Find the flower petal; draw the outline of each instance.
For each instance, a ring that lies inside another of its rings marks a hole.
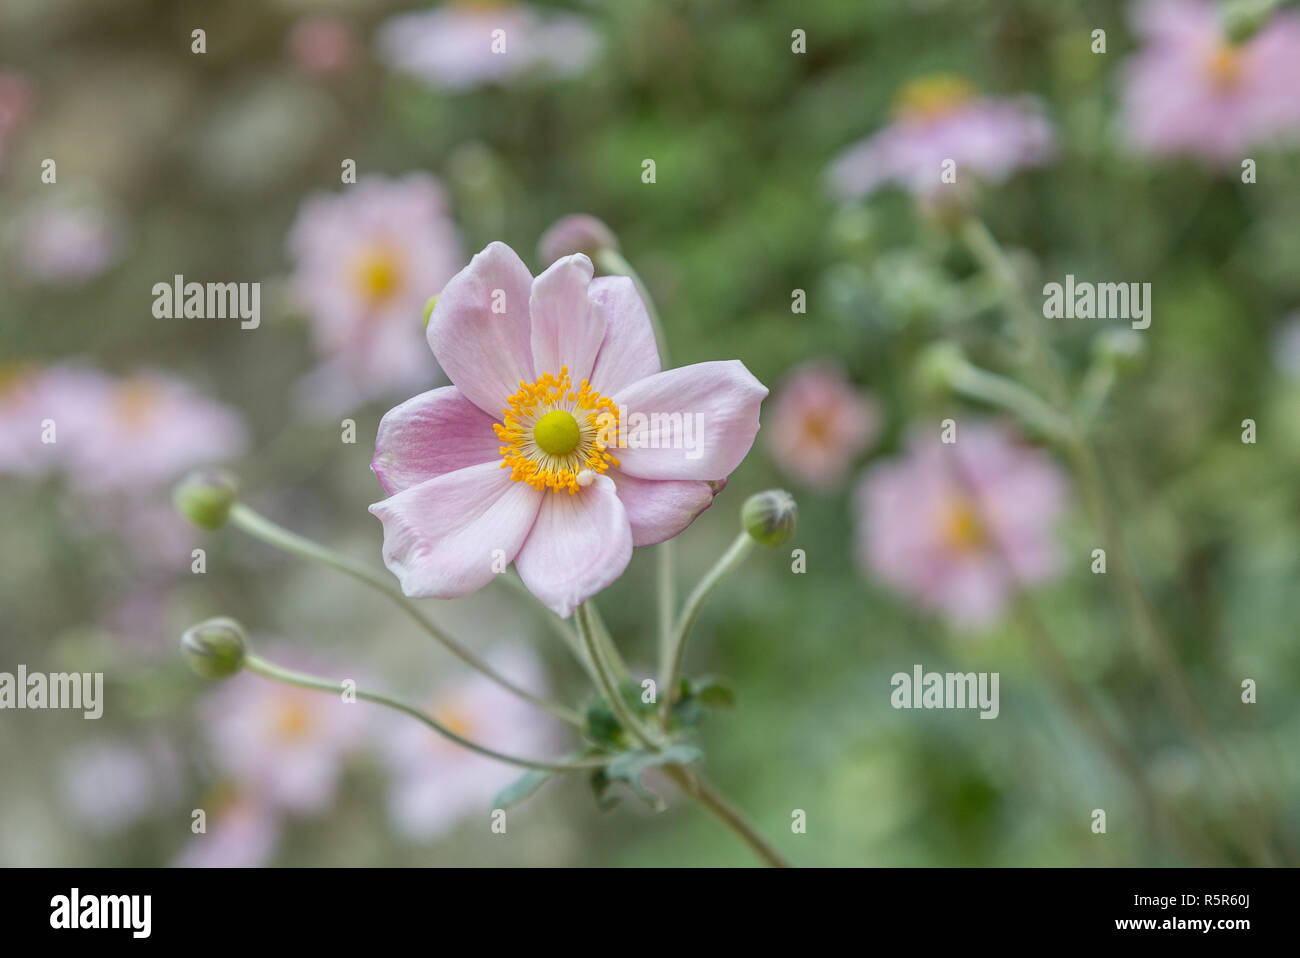
[[[527,587],[550,608],[562,617],[568,617],[577,605],[606,587],[621,575],[630,560],[633,544],[629,519],[620,501],[613,481],[606,476],[598,476],[593,484],[575,494],[548,492],[526,541],[516,557],[516,568]]]
[[[660,543],[679,534],[701,513],[711,505],[714,497],[713,489],[708,482],[695,480],[651,480],[636,478],[615,469],[608,473],[615,483],[619,497],[629,518],[634,546],[639,547]]]
[[[391,495],[429,479],[470,466],[500,459],[500,442],[492,428],[495,420],[472,403],[455,386],[446,386],[417,395],[387,412],[379,424],[372,468],[386,494]]]
[[[662,369],[652,323],[645,305],[632,280],[625,276],[610,276],[594,279],[589,288],[589,299],[604,313],[606,324],[605,338],[597,355],[590,377],[591,387],[607,396]]]
[[[584,254],[574,254],[557,260],[533,281],[529,303],[531,318],[531,348],[534,368],[538,375],[549,373],[558,374],[562,366],[566,366],[575,385],[588,377],[605,333],[605,317],[603,311],[593,307],[588,297],[588,287],[592,280],[594,266]]]
[[[494,241],[449,281],[439,297],[428,324],[427,343],[451,382],[473,403],[491,416],[498,417],[507,397],[516,391],[521,381],[534,381],[528,309],[532,278],[525,265],[507,245]]]
[[[619,446],[612,450],[623,472],[640,478],[714,480],[726,477],[740,463],[752,445],[759,426],[759,407],[768,390],[738,360],[700,363],[651,375],[619,391],[613,398],[621,413]]]
[[[544,493],[522,482],[516,482],[494,461],[444,474],[408,488],[368,508],[384,525],[383,559],[388,568],[398,577],[403,591],[407,596],[448,598],[468,595],[492,580],[495,571],[514,559],[534,522]]]

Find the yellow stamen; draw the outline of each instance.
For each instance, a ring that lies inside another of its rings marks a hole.
[[[964,499],[951,502],[944,511],[942,518],[942,532],[945,543],[954,551],[963,552],[977,551],[986,544],[986,536],[976,504]]]
[[[354,265],[354,277],[363,299],[372,306],[380,305],[395,295],[402,283],[402,271],[400,263],[392,251],[384,247],[378,246],[368,250],[358,257]]]
[[[160,402],[160,392],[156,385],[144,379],[132,379],[124,382],[116,388],[114,396],[114,410],[122,422],[131,430],[140,430],[147,426]]]
[[[906,119],[933,120],[949,114],[975,97],[975,86],[963,77],[951,74],[936,74],[918,78],[904,85],[895,96],[895,116]]]
[[[1240,81],[1242,72],[1242,56],[1239,46],[1227,43],[1219,45],[1206,60],[1206,69],[1212,83],[1217,87],[1224,89],[1235,87]]]
[[[306,737],[314,725],[313,717],[309,709],[301,702],[291,698],[279,704],[273,722],[274,736],[284,742],[298,742]]]
[[[608,442],[618,435],[619,413],[612,400],[601,396],[585,379],[574,390],[567,367],[563,367],[558,377],[548,372],[531,384],[520,382],[518,391],[507,399],[508,407],[502,410],[502,423],[492,427],[501,441],[502,468],[510,468],[512,480],[525,482],[537,489],[550,489],[574,494],[611,466],[618,466],[618,460],[607,452]]]

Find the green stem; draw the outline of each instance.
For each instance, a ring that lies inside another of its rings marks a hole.
[[[595,264],[605,273],[625,276],[631,279],[646,308],[654,332],[662,367],[670,368],[669,353],[665,333],[656,307],[648,289],[637,272],[626,258],[615,249],[603,249],[596,253]]]
[[[789,863],[771,846],[741,812],[737,809],[719,792],[698,774],[680,765],[665,765],[662,769],[684,792],[736,833],[768,866],[781,868],[790,867]]]
[[[560,763],[526,759],[499,752],[465,738],[440,723],[427,713],[414,706],[378,693],[355,689],[354,693],[357,698],[403,713],[422,722],[439,734],[461,746],[484,756],[525,768],[560,773],[594,768],[604,764],[604,759],[587,759],[566,763]],[[266,678],[298,687],[342,695],[346,690],[344,683],[280,667],[256,655],[250,654],[245,657],[245,668]]]
[[[658,750],[660,746],[643,728],[622,697],[608,661],[604,657],[600,643],[595,633],[588,604],[584,602],[577,607],[575,615],[579,633],[595,666],[595,677],[599,690],[622,726],[644,747],[653,750]]]
[[[1014,413],[1044,434],[1058,441],[1070,441],[1075,433],[1072,421],[1021,384],[963,361],[952,370],[950,385],[953,389],[964,396],[982,401]]]
[[[391,600],[412,618],[431,636],[464,662],[515,695],[580,729],[583,724],[581,717],[573,710],[527,691],[500,674],[486,662],[444,632],[429,619],[417,605],[392,584],[389,577],[363,564],[277,525],[242,503],[235,503],[230,512],[230,520],[245,532],[272,546],[304,559],[318,562],[342,572],[373,588]]]
[[[755,541],[747,532],[742,531],[723,555],[705,575],[689,595],[683,608],[670,644],[671,650],[660,696],[661,706],[661,721],[666,724],[672,705],[676,698],[677,686],[682,668],[686,643],[690,630],[701,609],[718,583],[744,560],[752,549]]]
[[[661,687],[660,694],[668,694],[666,683],[671,670],[672,654],[673,619],[676,602],[673,545],[673,539],[667,539],[657,547],[658,647],[658,677]]]

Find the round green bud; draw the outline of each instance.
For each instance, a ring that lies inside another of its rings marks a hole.
[[[742,524],[752,538],[765,545],[778,546],[789,540],[794,534],[797,518],[797,506],[793,497],[784,490],[775,489],[756,494],[746,500],[741,511]]]
[[[231,508],[238,499],[238,483],[232,474],[221,470],[193,472],[180,482],[173,490],[173,502],[178,512],[199,527],[210,530],[219,528],[226,522]]]
[[[1145,356],[1146,344],[1142,334],[1130,328],[1115,328],[1103,331],[1094,338],[1092,345],[1093,354],[1097,362],[1110,365],[1119,373],[1126,373],[1137,367]]]
[[[439,295],[434,295],[429,299],[425,305],[423,313],[423,325],[427,328],[433,311],[439,298]]]
[[[950,391],[957,375],[967,363],[965,355],[957,344],[945,341],[940,341],[927,346],[918,357],[915,368],[915,374],[922,389],[931,394],[942,394]]]
[[[243,667],[248,646],[246,633],[240,623],[230,617],[217,617],[194,625],[183,633],[180,640],[182,650],[188,663],[195,673],[206,679],[222,679],[238,673]]]

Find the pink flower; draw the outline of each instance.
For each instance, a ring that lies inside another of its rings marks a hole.
[[[873,442],[879,431],[879,416],[874,402],[854,389],[840,364],[827,361],[812,361],[793,369],[773,399],[769,438],[772,455],[783,472],[809,487],[824,491],[836,488],[855,458]]]
[[[394,395],[436,382],[438,372],[421,342],[421,320],[427,300],[439,292],[463,261],[457,230],[447,214],[442,188],[435,177],[413,173],[404,178],[364,177],[341,194],[313,196],[304,203],[290,232],[289,247],[296,266],[291,282],[297,296],[310,315],[316,345],[326,364],[303,384],[303,401],[330,416],[379,395]]]
[[[893,182],[921,196],[931,196],[945,186],[941,179],[945,160],[954,160],[958,185],[971,175],[988,182],[999,183],[1021,168],[1043,165],[1053,154],[1053,130],[1036,101],[1028,97],[1008,98],[977,97],[971,84],[959,77],[940,75],[918,79],[900,90],[895,120],[873,135],[849,147],[832,162],[827,173],[832,190],[842,198],[858,198]]]
[[[88,282],[106,271],[120,259],[125,241],[125,228],[119,216],[107,206],[92,202],[41,201],[33,204],[19,213],[10,229],[9,242],[18,247],[15,258],[27,279],[37,284],[74,286]]]
[[[280,821],[268,804],[224,788],[203,810],[207,813],[206,830],[194,836],[173,863],[173,867],[192,868],[249,868],[262,866],[270,861],[279,837]]]
[[[177,756],[165,742],[151,736],[144,744],[115,740],[101,740],[80,744],[67,755],[60,767],[60,783],[63,800],[77,821],[96,834],[105,835],[127,829],[148,814],[175,800],[180,784]]]
[[[746,456],[759,426],[759,405],[768,392],[739,361],[710,362],[662,372],[650,320],[631,280],[624,277],[593,278],[592,261],[580,254],[559,259],[535,279],[514,252],[502,243],[492,243],[446,285],[426,330],[432,351],[454,384],[417,396],[387,413],[379,426],[373,469],[389,498],[369,508],[384,524],[383,558],[408,596],[462,597],[484,586],[511,560],[531,591],[562,616],[620,576],[635,546],[657,543],[680,533],[713,499],[711,481],[725,478]]]
[[[384,725],[381,743],[391,770],[390,813],[396,828],[407,838],[424,841],[446,832],[462,817],[481,812],[485,828],[493,797],[522,774],[521,769],[477,754],[458,745],[404,716],[395,716]],[[443,725],[473,741],[511,755],[536,758],[547,756],[555,741],[555,729],[539,719],[537,710],[476,672],[434,694],[429,713]],[[494,654],[489,661],[496,670],[522,686],[538,692],[546,686],[539,661],[523,648],[511,648]]]
[[[44,377],[42,368],[33,364],[16,363],[0,367],[0,474],[11,474],[30,478],[44,474],[54,465],[55,445],[42,442],[43,422],[49,415],[50,407],[45,401]]]
[[[1300,15],[1277,13],[1252,39],[1238,45],[1227,41],[1215,5],[1197,0],[1146,0],[1136,7],[1135,29],[1146,41],[1141,51],[1126,64],[1122,122],[1132,143],[1139,151],[1156,154],[1188,153],[1216,164],[1239,163],[1251,146],[1294,140],[1300,132]]]
[[[383,24],[376,37],[380,57],[391,67],[415,75],[435,89],[459,91],[489,84],[510,82],[533,69],[566,76],[582,71],[596,54],[600,40],[584,18],[556,13],[541,14],[522,4],[506,3],[495,5],[452,4],[435,10],[399,14]]]
[[[295,22],[290,31],[287,42],[290,58],[296,67],[308,76],[327,77],[344,72],[353,64],[357,56],[356,41],[352,28],[345,19],[327,14],[305,16]]]
[[[212,746],[214,763],[225,779],[252,804],[264,803],[276,812],[302,815],[318,813],[331,804],[341,774],[343,755],[354,746],[364,729],[363,704],[343,702],[339,696],[279,684],[247,673],[226,681],[204,704],[203,715]]]
[[[82,493],[99,494],[147,491],[194,467],[217,463],[241,451],[247,438],[241,420],[228,407],[201,396],[186,383],[162,372],[143,371],[122,380],[85,366],[61,365],[46,371],[42,385],[44,415],[55,422],[58,456],[73,486]]]
[[[872,466],[865,474],[858,493],[858,556],[864,571],[926,607],[938,611],[959,628],[977,630],[995,622],[1018,586],[1044,582],[1058,574],[1062,562],[1052,528],[1064,508],[1065,482],[1062,470],[1045,454],[1019,444],[1009,431],[997,425],[962,421],[953,444],[943,444],[938,436],[914,434],[904,457]]]

